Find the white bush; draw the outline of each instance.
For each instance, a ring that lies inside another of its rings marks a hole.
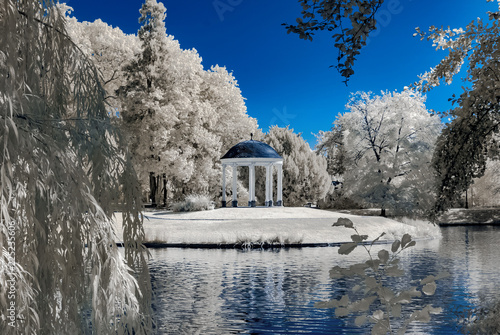
[[[212,210],[216,207],[214,203],[207,195],[199,195],[193,194],[186,197],[184,201],[179,202],[172,204],[172,210],[175,212],[188,212],[195,211]]]

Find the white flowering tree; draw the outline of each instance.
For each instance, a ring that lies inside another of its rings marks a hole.
[[[41,334],[126,333],[145,334],[151,331],[151,291],[146,252],[142,245],[144,234],[139,216],[140,204],[138,183],[120,135],[110,121],[105,107],[102,80],[93,64],[67,36],[63,15],[51,1],[22,1],[4,0],[0,8],[0,146],[2,150],[0,176],[0,334]],[[117,240],[111,218],[113,210],[123,210],[125,261],[116,246]]]
[[[349,111],[339,116],[335,122],[335,126],[341,128],[345,170],[343,176],[345,193],[361,203],[379,206],[383,216],[386,209],[409,212],[428,208],[432,202],[433,176],[430,166],[434,144],[441,128],[439,117],[431,115],[425,107],[425,97],[416,91],[406,90],[400,93],[383,92],[381,96],[374,96],[363,92],[354,94],[346,106]]]

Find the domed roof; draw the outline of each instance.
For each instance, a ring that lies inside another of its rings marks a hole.
[[[221,159],[240,158],[266,158],[283,159],[272,147],[265,143],[259,141],[253,140],[244,141],[237,144],[230,149]]]

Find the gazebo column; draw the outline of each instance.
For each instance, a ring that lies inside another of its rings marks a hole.
[[[226,207],[227,204],[226,199],[226,164],[222,164],[222,204],[221,202],[222,207]]]
[[[273,169],[274,165],[272,164],[270,165],[269,180],[269,207],[272,207],[273,205]]]
[[[281,164],[277,166],[278,171],[277,172],[277,201],[276,205],[279,206],[283,206],[282,193],[282,177],[283,173],[282,169],[282,165]]]
[[[273,196],[272,177],[272,165],[267,165],[266,168],[266,204],[265,202],[266,207],[271,207],[273,204]]]
[[[237,165],[233,165],[232,168],[233,169],[232,172],[233,177],[232,184],[232,207],[238,207],[237,194]]]
[[[249,167],[249,199],[248,206],[250,207],[254,207],[256,206],[255,195],[255,165],[253,164],[252,163]]]
[[[269,206],[269,199],[270,201],[269,192],[269,176],[270,166],[266,166],[266,174],[265,191],[265,205],[266,207]]]

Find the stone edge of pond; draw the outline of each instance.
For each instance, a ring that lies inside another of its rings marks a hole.
[[[441,227],[460,226],[500,226],[500,221],[496,221],[492,222],[475,222],[471,223],[467,222],[440,222],[437,224]]]
[[[274,243],[237,243],[233,244],[223,243],[219,244],[215,243],[173,243],[151,242],[146,242],[142,244],[147,248],[155,249],[160,248],[175,248],[198,249],[241,249],[245,250],[250,249],[276,249],[299,248],[333,247],[338,247],[346,243],[351,243],[352,241],[347,242],[317,243],[290,243],[286,244]],[[390,240],[385,240],[372,243],[372,241],[361,243],[358,245],[375,245],[390,244],[395,241]],[[120,242],[115,244],[119,247],[124,247],[124,243]]]

